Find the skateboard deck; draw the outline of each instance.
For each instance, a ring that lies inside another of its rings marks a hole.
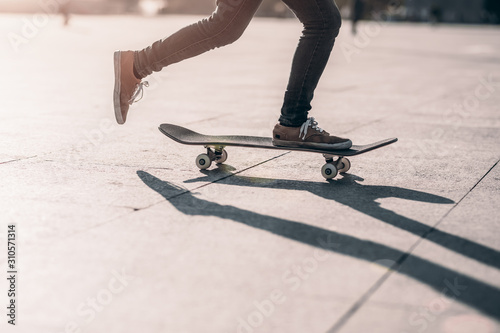
[[[230,146],[254,148],[278,150],[310,152],[323,154],[327,163],[322,170],[323,176],[328,179],[334,178],[338,172],[347,172],[350,167],[350,161],[344,157],[359,155],[391,144],[397,142],[398,138],[392,138],[365,145],[354,145],[349,149],[342,150],[326,149],[303,148],[274,146],[270,137],[243,136],[237,135],[224,135],[220,136],[210,135],[204,135],[180,126],[171,124],[161,124],[158,129],[165,135],[171,139],[182,144],[189,145],[199,145],[207,147],[207,154],[202,154],[198,156],[196,161],[197,165],[201,170],[210,167],[212,161],[216,161],[219,165],[227,159],[227,153],[224,148]],[[334,156],[339,157],[335,162]]]

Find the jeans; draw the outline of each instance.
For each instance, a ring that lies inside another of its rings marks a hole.
[[[327,63],[341,24],[341,17],[334,0],[282,0],[294,13],[303,25],[304,29],[295,53],[279,121],[282,126],[299,126],[306,121],[316,87]],[[136,73],[143,78],[149,75],[154,71],[159,71],[164,67],[201,54],[212,49],[233,43],[242,35],[263,0],[216,0],[217,8],[211,16],[196,23],[188,26],[140,51],[136,51],[134,65]]]

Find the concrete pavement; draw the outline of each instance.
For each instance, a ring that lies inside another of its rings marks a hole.
[[[315,154],[230,148],[227,164],[200,173],[193,160],[203,149],[178,145],[157,131],[159,123],[172,122],[206,134],[270,135],[279,111],[293,53],[301,28],[295,20],[255,19],[242,39],[233,45],[171,67],[151,77],[144,100],[133,106],[126,126],[115,125],[112,110],[112,51],[141,48],[198,18],[186,16],[154,17],[75,17],[67,29],[55,17],[16,47],[6,38],[0,39],[2,71],[0,169],[1,248],[6,250],[8,225],[16,223],[18,264],[17,327],[8,326],[6,315],[0,325],[9,332],[477,332],[500,332],[500,222],[498,209],[500,182],[500,29],[493,27],[366,23],[360,26],[361,36],[353,37],[346,22],[316,94],[313,112],[321,127],[362,144],[389,137],[399,137],[395,145],[351,159],[352,171],[329,183],[320,176],[323,160]],[[32,16],[2,15],[0,21],[2,36],[22,35]],[[7,275],[7,252],[0,252],[2,276]],[[3,305],[8,303],[6,278],[0,284]]]

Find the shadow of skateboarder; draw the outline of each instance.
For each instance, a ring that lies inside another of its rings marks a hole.
[[[184,214],[192,216],[214,216],[237,222],[315,247],[371,262],[376,262],[383,258],[394,262],[390,269],[427,285],[440,293],[444,293],[444,281],[456,286],[454,294],[447,295],[494,318],[500,319],[500,309],[498,305],[500,290],[495,287],[474,278],[411,254],[385,245],[299,222],[265,215],[227,205],[223,205],[198,198],[190,191],[158,178],[144,171],[137,171],[139,178],[149,187],[160,194],[178,210]],[[437,230],[422,223],[399,215],[381,207],[374,201],[379,198],[392,197],[441,204],[454,204],[452,200],[431,194],[397,187],[362,185],[356,182],[361,178],[349,177],[335,181],[335,191],[331,190],[332,184],[283,180],[269,180],[235,176],[224,178],[225,184],[240,186],[250,186],[299,190],[306,190],[328,199],[340,202],[382,221],[416,234],[447,248],[498,268],[499,252],[471,241]],[[349,198],[357,197],[357,202],[343,202],[342,188],[357,192]],[[385,280],[392,271],[388,271],[379,281]],[[196,179],[189,182],[201,181],[203,179]]]

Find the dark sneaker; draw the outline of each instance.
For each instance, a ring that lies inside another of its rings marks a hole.
[[[118,124],[123,124],[125,123],[130,105],[142,98],[143,86],[149,86],[148,81],[141,82],[141,80],[136,78],[133,72],[134,55],[134,51],[116,51],[114,54],[114,66],[115,80],[113,100],[114,104],[115,117]]]
[[[334,149],[338,150],[349,149],[352,145],[351,140],[330,135],[329,133],[318,127],[318,124],[312,116],[300,127],[288,127],[277,124],[273,131],[273,144],[277,146],[299,148],[328,149]]]

